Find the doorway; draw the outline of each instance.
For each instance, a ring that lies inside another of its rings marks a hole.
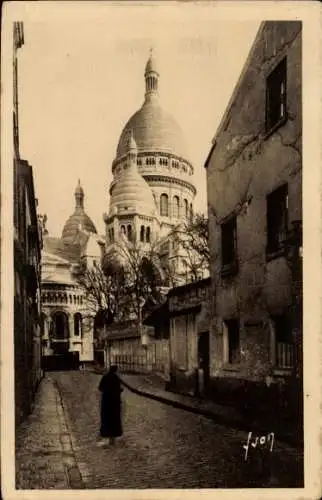
[[[206,394],[209,388],[210,375],[209,360],[209,331],[199,333],[198,338],[198,367],[202,374],[202,383],[200,388],[200,392]]]
[[[67,315],[63,312],[59,312],[54,313],[53,322],[54,329],[53,327],[52,346],[54,354],[66,354],[69,350],[69,330],[68,319]]]

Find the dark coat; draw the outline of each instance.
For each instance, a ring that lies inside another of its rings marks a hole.
[[[119,377],[114,373],[109,372],[102,377],[99,385],[99,389],[102,393],[101,398],[101,420],[100,433],[102,437],[118,437],[122,435],[121,408],[121,392],[123,391]]]

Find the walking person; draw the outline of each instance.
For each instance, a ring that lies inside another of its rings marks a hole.
[[[110,444],[115,444],[115,437],[120,437],[123,433],[121,417],[121,393],[123,390],[121,386],[121,382],[117,374],[117,365],[112,365],[107,373],[103,375],[98,388],[101,393],[101,411],[100,434],[102,439],[99,443],[99,445]]]

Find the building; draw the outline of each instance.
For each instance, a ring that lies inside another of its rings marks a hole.
[[[211,321],[210,314],[210,278],[208,278],[171,289],[168,295],[168,309],[170,332],[170,386],[172,390],[193,395],[207,395],[209,388],[210,378],[209,365],[210,361],[209,342],[209,330]]]
[[[31,411],[32,405],[37,388],[42,377],[41,363],[40,294],[40,282],[42,238],[37,215],[37,201],[35,197],[32,166],[25,160],[20,157],[19,144],[18,95],[18,50],[24,45],[24,38],[23,23],[15,22],[13,28],[14,51],[13,56],[13,80],[14,84],[13,121],[14,155],[13,161],[14,175],[14,293],[14,357],[15,397],[15,418],[17,426]]]
[[[298,354],[294,346],[301,346],[301,315],[294,314],[294,279],[288,251],[292,241],[288,236],[293,225],[299,226],[302,219],[302,90],[301,71],[302,49],[301,22],[271,22],[262,23],[239,80],[214,138],[212,148],[206,162],[211,259],[212,315],[210,342],[210,374],[214,393],[217,397],[253,406],[273,407],[279,416],[290,411],[293,396],[292,381],[298,367]],[[300,298],[297,309],[301,308]]]
[[[175,241],[174,230],[192,218],[196,191],[193,180],[194,169],[189,159],[182,130],[173,117],[162,109],[159,97],[159,69],[152,52],[145,66],[145,92],[143,105],[128,120],[121,133],[112,167],[113,179],[110,186],[109,212],[104,215],[106,230],[106,254],[128,241],[135,245],[143,251],[147,251],[153,247],[158,256],[159,270],[164,279],[165,294],[173,283],[186,283],[189,279],[185,252]],[[143,371],[152,369],[169,375],[169,327],[164,335],[159,335],[158,327],[139,331],[136,318],[129,318],[126,324],[120,323],[109,326],[107,334],[109,348],[113,360],[117,360],[121,368],[142,366]]]
[[[77,276],[80,264],[84,263],[87,268],[101,261],[104,241],[97,233],[95,226],[84,210],[84,191],[79,180],[75,192],[75,211],[68,219],[65,224],[60,238],[49,236],[44,226],[42,261],[42,307],[43,345],[43,362],[45,368],[77,367],[79,362],[84,363],[92,362],[94,358],[94,322],[95,312],[86,299],[85,292],[79,283]]]
[[[145,68],[145,93],[143,105],[128,120],[122,131],[119,139],[115,158],[112,164],[113,179],[110,186],[110,195],[109,212],[104,215],[106,230],[106,249],[124,237],[131,241],[158,247],[165,263],[171,261],[179,278],[186,279],[186,263],[184,257],[175,250],[169,241],[169,233],[183,221],[189,220],[193,212],[196,189],[193,182],[194,168],[189,160],[182,131],[173,117],[162,109],[159,98],[159,81],[160,75],[155,57],[151,54]]]

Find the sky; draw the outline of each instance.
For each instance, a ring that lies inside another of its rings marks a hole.
[[[112,179],[111,168],[120,134],[127,120],[144,103],[144,68],[152,46],[160,72],[159,90],[161,104],[164,110],[172,114],[183,130],[190,160],[195,169],[194,182],[198,191],[195,204],[196,211],[206,211],[206,175],[204,163],[210,150],[212,139],[223,115],[259,27],[259,21],[242,21],[216,20],[216,16],[186,17],[168,9],[164,16],[157,6],[152,11],[140,5],[128,8],[112,5],[102,9],[97,5],[92,16],[67,15],[63,16],[28,16],[24,23],[25,44],[19,52],[19,94],[20,154],[33,166],[35,187],[39,213],[46,213],[48,218],[47,227],[51,236],[60,236],[64,223],[74,210],[74,191],[79,178],[85,191],[85,209],[100,233],[104,233],[103,213],[108,212],[109,202],[108,188]]]

